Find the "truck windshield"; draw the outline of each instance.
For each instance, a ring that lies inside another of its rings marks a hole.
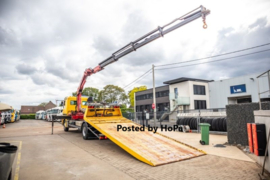
[[[70,101],[70,105],[77,105],[77,101]],[[87,105],[87,101],[82,101],[82,105],[84,106]]]

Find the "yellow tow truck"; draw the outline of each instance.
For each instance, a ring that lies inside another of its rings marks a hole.
[[[62,110],[63,115],[61,119],[61,122],[64,127],[64,131],[69,131],[69,128],[78,128],[76,129],[81,130],[81,121],[77,121],[73,120],[70,118],[72,114],[76,111],[77,105],[77,98],[73,96],[69,96],[68,98],[67,96],[63,102],[64,102],[63,112]],[[81,105],[83,109],[86,109],[87,107],[87,97],[82,97],[82,105]]]
[[[84,104],[85,100],[82,96],[82,91],[88,77],[102,70],[107,66],[132,52],[157,39],[201,17],[203,21],[203,28],[208,28],[205,22],[206,16],[210,14],[209,10],[202,6],[201,6],[161,27],[160,26],[152,31],[132,42],[115,52],[109,57],[100,63],[94,68],[87,68],[84,73],[76,93],[76,104],[73,109],[69,111],[71,105],[66,99],[65,104],[67,110],[62,117],[58,116],[57,119],[63,119],[62,123],[66,132],[71,127],[77,128],[82,131],[82,135],[85,140],[90,139],[101,139],[99,140],[109,139],[136,158],[152,166],[160,165],[183,160],[203,155],[206,153],[188,145],[177,141],[161,134],[150,131],[150,127],[141,126],[123,117],[120,109],[117,104],[110,104],[94,103],[91,98],[87,99],[87,103]]]

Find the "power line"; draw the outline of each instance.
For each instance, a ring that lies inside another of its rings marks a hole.
[[[206,57],[183,62],[172,63],[170,64],[166,64],[155,66],[156,67],[166,66],[170,65],[186,63],[191,62],[207,59],[211,58],[216,57],[222,56],[235,53],[244,51],[256,48],[265,46],[270,45],[270,43],[265,43],[267,44],[264,44],[248,48],[235,51],[226,53],[213,56]],[[270,50],[270,49],[266,49],[266,50],[259,51],[251,53],[241,55],[227,58],[210,61],[206,62],[191,64],[180,66],[170,67],[166,68],[162,68],[158,69],[158,68],[155,70],[162,70],[178,68],[190,66],[202,64],[204,64],[221,61],[229,60],[235,58],[241,57],[254,54],[265,52]],[[152,70],[153,69],[150,69],[136,79],[130,83],[123,87],[123,89],[127,88],[128,87],[136,82],[141,81],[144,76]]]
[[[155,67],[166,66],[172,65],[185,63],[197,61],[211,58],[222,56],[236,53],[249,50],[252,49],[253,49],[265,46],[270,45],[270,43],[265,43],[267,44],[264,44],[248,48],[235,51],[222,54],[211,56],[197,59],[181,62],[171,63],[167,64],[163,64],[155,66]]]
[[[123,89],[124,89],[132,84],[136,82],[141,78],[151,71],[153,69],[150,69],[136,79],[130,83],[123,87]]]
[[[185,65],[181,66],[178,66],[166,68],[155,69],[158,70],[162,70],[171,69],[183,67],[191,66],[195,65],[204,64],[215,62],[227,60],[236,58],[250,55],[264,52],[269,51],[270,49],[266,49],[266,50],[259,51],[251,53],[241,55],[227,58],[221,59],[210,61],[199,63]]]

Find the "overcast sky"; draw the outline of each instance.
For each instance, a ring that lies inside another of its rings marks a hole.
[[[211,10],[211,14],[206,19],[208,26],[206,30],[202,28],[202,20],[199,19],[165,36],[124,57],[115,63],[108,66],[102,71],[90,77],[85,85],[101,89],[106,85],[111,84],[123,87],[151,68],[152,64],[158,65],[189,60],[242,49],[270,42],[270,0],[222,1],[189,1],[169,0],[106,1],[102,0],[96,1],[79,0],[75,1],[59,0],[55,1],[29,0],[20,1],[8,0],[0,0],[0,101],[11,105],[17,109],[22,105],[36,105],[44,102],[60,100],[76,91],[85,68],[89,67],[93,68],[119,48],[147,33],[157,27],[163,25],[201,5]],[[270,51],[226,61],[167,70],[156,71],[156,86],[163,85],[164,81],[182,77],[187,77],[214,80],[224,79],[264,71],[270,69]],[[134,86],[147,85],[150,89],[152,85],[151,73],[125,91],[131,90]],[[270,49],[270,45],[261,48],[239,53],[238,55],[265,49]],[[209,59],[202,62],[214,60]]]

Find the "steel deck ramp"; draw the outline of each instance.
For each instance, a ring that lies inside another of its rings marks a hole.
[[[101,117],[90,118],[84,117],[85,121],[95,128],[100,132],[106,136],[117,145],[126,151],[139,160],[144,162],[152,166],[156,166],[188,159],[206,154],[204,152],[188,145],[175,140],[165,136],[159,133],[155,133],[155,135],[152,131],[148,131],[146,127],[144,131],[123,131],[121,130],[117,131],[117,125],[122,125],[122,127],[129,127],[136,126],[141,127],[140,125],[133,123],[133,122],[122,117],[120,118],[111,118],[108,120],[103,120],[107,118]]]

